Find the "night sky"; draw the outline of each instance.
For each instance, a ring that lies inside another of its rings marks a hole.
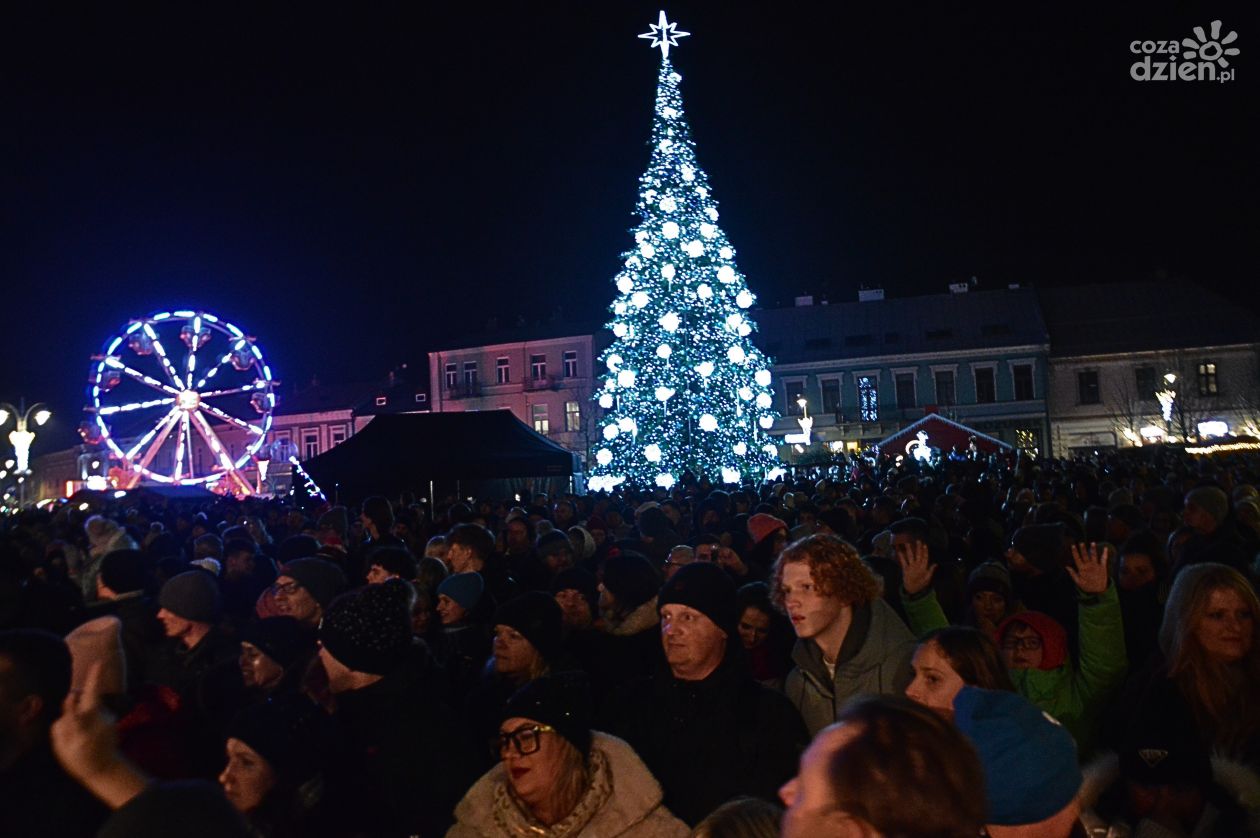
[[[601,319],[633,218],[637,179],[646,165],[658,53],[635,37],[656,20],[656,2],[366,5],[323,10],[297,3],[269,12],[217,6],[196,18],[185,9],[63,8],[6,21],[0,140],[0,260],[7,316],[0,334],[0,401],[47,400],[57,415],[35,452],[73,443],[90,355],[133,316],[182,307],[211,310],[255,333],[284,384],[378,379],[399,362],[422,363],[425,352],[481,331],[490,317],[584,323]],[[978,277],[982,288],[1181,277],[1203,283],[1257,308],[1260,21],[1254,5],[1142,4],[1119,10],[1097,4],[935,4],[927,11],[885,3],[876,11],[839,4],[744,4],[670,3],[669,17],[693,35],[672,52],[695,140],[748,284],[768,306],[805,292],[852,300],[859,285],[883,286],[890,296],[943,291],[947,283]],[[1136,82],[1129,77],[1132,39],[1180,39],[1217,17],[1239,34],[1234,82]]]

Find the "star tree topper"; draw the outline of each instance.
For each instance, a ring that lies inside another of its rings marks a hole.
[[[667,59],[670,46],[678,46],[678,38],[690,36],[688,32],[678,31],[675,24],[667,21],[665,13],[662,9],[659,14],[659,22],[650,26],[650,31],[637,37],[641,39],[650,39],[652,48],[661,48],[663,59]]]

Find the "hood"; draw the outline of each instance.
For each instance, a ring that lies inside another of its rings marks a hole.
[[[1042,662],[1038,668],[1044,671],[1056,669],[1068,661],[1068,648],[1066,631],[1058,622],[1044,613],[1033,611],[1023,611],[1008,617],[999,624],[997,631],[997,642],[1000,648],[1006,633],[1014,623],[1023,623],[1028,625],[1040,636],[1043,646]]]

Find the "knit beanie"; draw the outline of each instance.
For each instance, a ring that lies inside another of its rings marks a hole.
[[[318,518],[317,527],[322,530],[327,529],[332,530],[343,543],[347,540],[348,528],[348,514],[345,506],[334,506]]]
[[[462,607],[466,611],[472,611],[480,600],[485,588],[483,579],[480,573],[475,572],[453,574],[444,579],[437,587],[437,592],[439,596],[445,595]]]
[[[287,616],[277,616],[262,619],[247,626],[241,633],[241,641],[250,643],[286,670],[295,663],[314,652],[316,647],[314,632],[307,630],[295,618]]]
[[[563,625],[562,611],[553,597],[539,591],[529,591],[513,598],[502,604],[495,613],[493,624],[511,627],[525,637],[545,659],[552,660],[561,650]]]
[[[1218,524],[1223,521],[1228,514],[1230,507],[1229,498],[1223,490],[1214,486],[1200,486],[1187,493],[1185,500],[1186,504],[1194,504],[1212,516]]]
[[[592,614],[598,614],[598,582],[595,576],[583,568],[574,567],[565,569],[555,576],[550,589],[553,594],[570,589],[578,591],[587,601],[590,606]]]
[[[159,594],[159,606],[187,621],[202,623],[215,623],[219,617],[221,604],[220,592],[216,579],[205,571],[198,569],[176,574],[164,584]]]
[[[392,670],[411,645],[410,592],[407,582],[397,579],[390,579],[381,584],[371,585],[348,593],[333,601],[319,627],[319,641],[335,659],[353,671],[383,675]]]
[[[604,565],[602,580],[604,586],[616,599],[619,606],[627,610],[635,608],[656,596],[660,588],[661,580],[657,570],[646,557],[639,553],[631,551],[624,551],[618,555],[609,557]]]
[[[69,649],[72,663],[71,688],[77,690],[85,689],[89,669],[94,665],[100,666],[97,685],[99,694],[107,696],[123,695],[127,692],[125,655],[122,643],[122,624],[119,618],[111,615],[97,618],[84,623],[65,636],[65,643]]]
[[[979,755],[985,777],[986,805],[986,823],[998,825],[1022,825],[1038,823],[1058,813],[1074,799],[1083,783],[1075,745],[1070,734],[1054,719],[1017,693],[964,686],[953,702],[955,724],[970,740]]]
[[[1015,532],[1012,541],[1013,548],[1038,569],[1045,573],[1052,573],[1064,567],[1068,551],[1064,527],[1058,524],[1042,524],[1022,527]]]
[[[117,550],[106,555],[101,562],[99,574],[102,583],[118,594],[122,594],[144,589],[147,583],[143,553],[137,550]]]
[[[282,784],[297,786],[320,771],[320,755],[326,739],[326,715],[302,694],[290,693],[249,705],[236,716],[227,728],[226,737],[239,739],[267,761]]]
[[[773,515],[764,512],[755,514],[748,519],[747,527],[748,533],[754,544],[758,544],[777,531],[782,530],[786,533],[789,528],[783,520]]]
[[[302,534],[288,536],[277,546],[277,561],[281,564],[286,564],[299,559],[315,556],[319,552],[321,545],[313,536]]]
[[[701,612],[730,637],[736,637],[739,615],[736,587],[728,574],[718,565],[708,562],[693,562],[682,567],[665,583],[658,597],[658,608],[670,604],[681,604]]]
[[[572,552],[572,544],[564,531],[553,530],[536,538],[535,550],[540,557],[567,551]]]
[[[1012,584],[1009,571],[1005,566],[997,562],[985,562],[975,568],[969,575],[967,583],[967,593],[969,597],[980,591],[996,592],[1004,596],[1009,605],[1012,599]]]
[[[528,719],[554,728],[557,734],[569,741],[585,757],[589,752],[592,740],[592,700],[586,673],[575,671],[535,679],[527,683],[510,698],[503,713],[503,720],[514,718]]]
[[[1067,635],[1063,627],[1051,617],[1043,613],[1034,611],[1022,611],[1008,617],[999,624],[997,630],[997,642],[1000,646],[1008,630],[1016,623],[1023,623],[1033,629],[1041,639],[1043,652],[1041,664],[1038,669],[1045,671],[1053,670],[1067,663],[1068,657]]]
[[[327,609],[332,600],[347,586],[345,574],[338,566],[326,560],[312,557],[295,559],[282,565],[278,575],[292,578],[308,591],[321,607]]]
[[[669,541],[676,537],[670,519],[658,505],[646,510],[641,510],[637,515],[636,525],[641,535],[656,540]]]

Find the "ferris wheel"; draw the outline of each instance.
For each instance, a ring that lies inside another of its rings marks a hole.
[[[117,463],[117,486],[126,490],[145,480],[174,485],[214,485],[226,478],[225,489],[239,495],[254,491],[241,471],[268,439],[275,402],[273,375],[254,339],[236,326],[206,311],[176,310],[133,320],[105,342],[102,354],[93,357],[89,373],[87,417],[79,429],[87,443],[102,444]]]

